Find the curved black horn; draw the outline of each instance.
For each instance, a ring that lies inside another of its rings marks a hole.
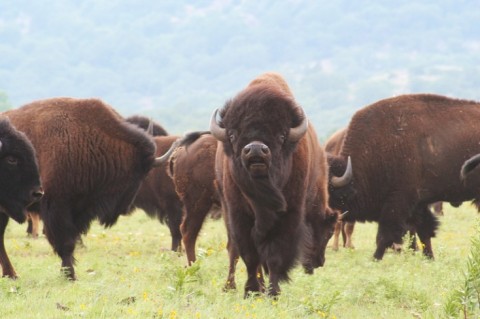
[[[288,137],[288,140],[291,142],[295,142],[299,140],[304,136],[307,131],[308,127],[308,121],[306,117],[304,117],[303,120],[297,127],[291,128],[290,129]]]
[[[211,118],[210,125],[210,130],[213,136],[217,139],[223,142],[226,141],[226,131],[225,129],[220,127],[218,123],[216,118],[217,118],[218,109],[216,109],[213,114]]]
[[[336,188],[342,187],[348,184],[352,180],[353,174],[353,172],[350,155],[347,161],[347,166],[343,176],[340,177],[334,176],[331,178],[331,184]]]
[[[2,148],[2,142],[0,140],[0,152]]]
[[[460,176],[463,181],[467,177],[468,173],[477,167],[477,166],[480,162],[480,154],[478,154],[465,161],[461,168],[460,175]]]

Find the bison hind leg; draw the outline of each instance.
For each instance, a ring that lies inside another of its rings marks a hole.
[[[435,237],[437,228],[438,228],[439,224],[438,218],[434,215],[432,213],[428,208],[424,208],[421,217],[416,226],[419,238],[423,245],[423,255],[429,258],[434,259],[433,248],[432,249],[431,238]]]

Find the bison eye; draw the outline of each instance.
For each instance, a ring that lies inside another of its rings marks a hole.
[[[279,139],[281,143],[284,143],[286,138],[287,137],[283,134],[279,136]]]
[[[13,166],[17,166],[18,164],[18,159],[16,157],[12,156],[7,156],[5,159],[6,163],[9,165]]]
[[[236,139],[236,134],[237,136],[236,132],[232,131],[230,132],[229,133],[229,139],[232,144]]]

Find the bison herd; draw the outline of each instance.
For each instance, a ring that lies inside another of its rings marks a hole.
[[[171,250],[180,251],[183,242],[189,266],[195,261],[195,243],[206,216],[213,207],[220,207],[227,231],[229,267],[226,289],[235,288],[235,268],[240,257],[245,264],[248,273],[244,294],[263,292],[273,297],[280,293],[280,282],[288,280],[290,271],[298,262],[309,275],[324,264],[327,243],[335,232],[334,248],[338,249],[338,235],[343,232],[345,247],[353,247],[351,237],[355,221],[376,221],[378,225],[374,258],[380,261],[388,247],[398,247],[406,233],[419,237],[425,257],[434,258],[431,240],[438,227],[438,220],[430,205],[445,201],[455,205],[471,200],[477,203],[480,199],[480,138],[476,133],[477,120],[480,116],[480,103],[427,94],[404,95],[379,101],[356,112],[347,127],[334,134],[323,147],[319,143],[314,127],[283,78],[277,73],[270,72],[258,76],[221,108],[213,111],[209,131],[191,133],[184,136],[170,136],[161,126],[142,116],[123,118],[112,107],[97,99],[55,98],[37,101],[3,113],[0,118],[0,261],[4,276],[17,277],[4,248],[4,234],[9,217],[22,224],[29,213],[35,226],[38,216],[44,221],[44,232],[55,253],[60,257],[62,269],[69,280],[75,280],[74,251],[78,239],[87,232],[94,219],[107,227],[114,225],[121,214],[129,214],[137,207],[168,225],[172,239]]]

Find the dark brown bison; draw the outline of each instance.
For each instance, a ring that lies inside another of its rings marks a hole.
[[[343,247],[350,248],[354,248],[352,237],[355,225],[355,222],[346,222],[339,218],[335,226],[333,238],[333,249],[338,252],[339,246],[339,237],[342,233]],[[346,131],[346,127],[337,131],[326,141],[325,146],[325,151],[329,154],[337,155],[340,153]]]
[[[180,250],[182,237],[180,230],[180,225],[182,221],[182,203],[176,192],[175,187],[171,178],[167,173],[167,163],[165,162],[150,171],[141,186],[133,203],[132,208],[139,208],[145,211],[151,217],[157,217],[161,223],[165,223],[168,225],[172,239],[171,249],[175,251]],[[176,136],[157,136],[153,138],[157,147],[156,156],[164,154],[178,137]]]
[[[160,168],[150,171],[141,187],[132,207],[132,210],[138,207],[144,210],[149,217],[157,217],[161,223],[165,223],[169,226],[172,237],[172,250],[178,250],[181,237],[179,228],[181,217],[181,212],[178,208],[178,198],[174,199],[176,195],[169,177],[166,175],[165,164]],[[166,130],[159,124],[146,117],[137,115],[126,118],[127,122],[134,124],[146,131],[149,135],[156,136],[164,136],[168,135]],[[39,207],[29,207],[27,218],[28,225],[27,229],[27,233],[34,238],[38,238],[40,216]],[[171,143],[171,138],[157,140],[157,154],[164,151],[165,147],[169,147]],[[158,145],[158,144],[168,143],[164,145]],[[156,181],[157,177],[161,180]],[[79,237],[80,242],[82,237]]]
[[[269,278],[268,294],[275,296],[280,292],[279,282],[288,279],[288,272],[294,265],[302,250],[302,245],[308,246],[316,252],[305,257],[311,264],[307,266],[312,268],[323,265],[325,247],[333,232],[336,216],[327,209],[328,196],[327,189],[327,163],[312,126],[308,121],[302,109],[296,102],[282,77],[274,73],[267,73],[256,79],[246,88],[225,104],[220,111],[220,122],[217,122],[217,110],[212,117],[210,129],[213,135],[222,142],[218,145],[216,166],[219,186],[225,205],[227,229],[231,239],[247,267],[248,277],[245,287],[245,293],[263,291],[263,284],[257,277],[258,270],[263,265],[268,272]]]
[[[62,265],[68,278],[75,279],[73,254],[76,240],[81,234],[87,232],[92,220],[97,218],[101,224],[107,227],[112,226],[120,215],[128,211],[142,181],[155,163],[155,145],[150,137],[142,130],[126,121],[108,105],[97,99],[55,98],[33,102],[17,109],[5,112],[15,126],[26,134],[36,149],[45,194],[40,203],[40,212],[45,225],[47,238],[62,261]]]
[[[170,177],[167,173],[167,164],[165,160],[156,168],[150,171],[142,184],[132,205],[132,210],[136,208],[141,208],[150,217],[157,217],[160,222],[168,225],[172,239],[171,250],[178,251],[181,247],[181,238],[180,226],[182,219],[182,204],[175,190],[175,187]],[[166,152],[178,137],[174,136],[167,136],[167,131],[159,124],[143,116],[136,115],[127,118],[126,121],[138,126],[154,137],[156,145],[156,154],[159,156]]]
[[[37,162],[33,146],[25,135],[15,129],[7,118],[0,116],[0,264],[3,271],[3,275],[12,278],[16,278],[16,274],[5,250],[4,239],[5,230],[9,220],[9,217],[20,223],[26,222],[26,207],[31,204],[39,200],[43,194]]]
[[[437,219],[428,208],[428,204],[438,201],[459,202],[478,198],[478,179],[468,179],[463,184],[458,176],[463,163],[469,158],[480,151],[480,146],[476,132],[480,115],[480,103],[427,94],[413,94],[400,96],[379,101],[356,112],[349,125],[339,157],[330,159],[331,174],[338,176],[343,175],[347,165],[347,158],[351,157],[353,172],[339,184],[330,182],[331,205],[348,213],[343,218],[348,221],[375,221],[379,224],[377,236],[377,248],[373,256],[377,259],[382,259],[386,248],[395,243],[400,243],[409,225],[415,229],[424,246],[423,254],[433,258],[431,239],[435,234],[438,223]]]

